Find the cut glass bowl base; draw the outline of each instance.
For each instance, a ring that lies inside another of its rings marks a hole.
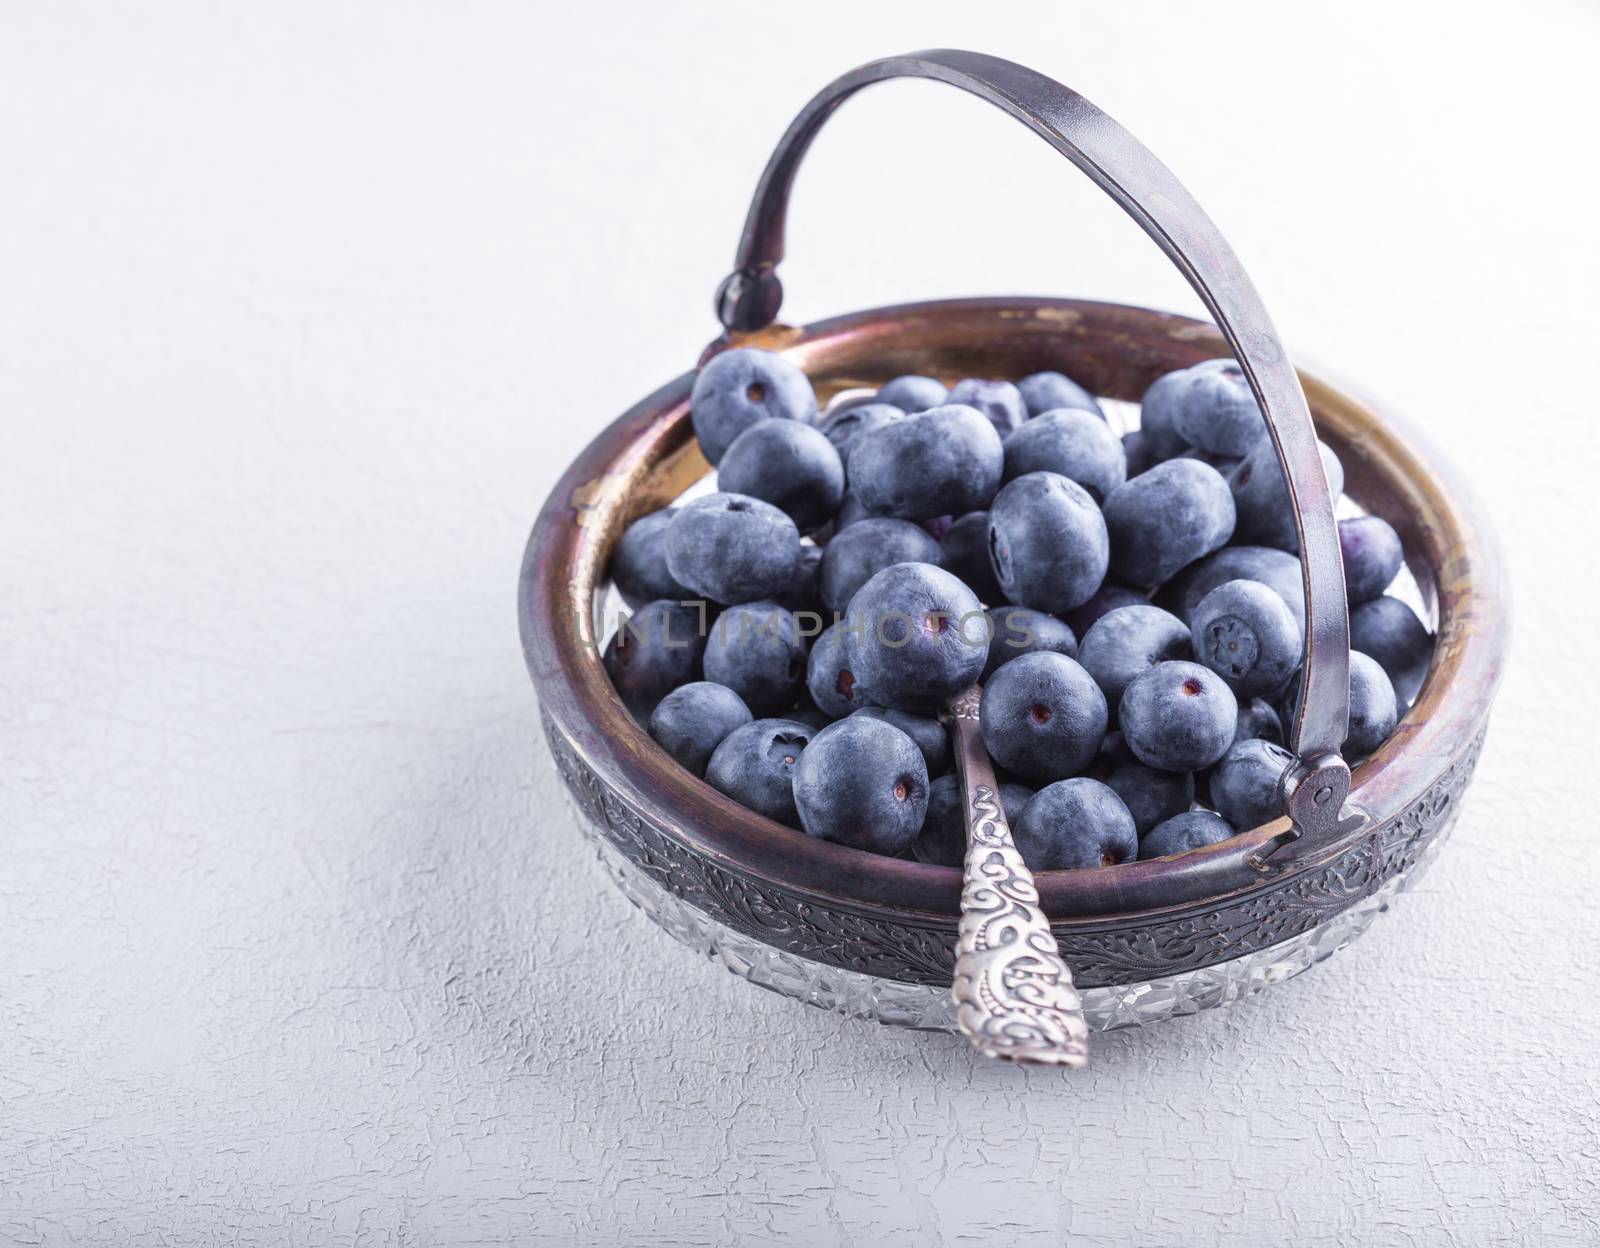
[[[737,976],[774,992],[849,1017],[920,1030],[957,1031],[949,988],[900,982],[829,966],[785,952],[737,932],[675,896],[626,860],[569,800],[577,822],[620,891],[678,942],[712,959]],[[1292,978],[1349,944],[1426,872],[1450,833],[1454,812],[1408,870],[1314,929],[1264,949],[1220,964],[1133,984],[1080,989],[1083,1011],[1091,1029],[1102,1032],[1146,1025],[1229,1005],[1267,986]]]

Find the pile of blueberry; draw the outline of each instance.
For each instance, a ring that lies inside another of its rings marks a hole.
[[[691,395],[692,424],[719,491],[634,521],[615,548],[611,577],[633,613],[610,640],[603,661],[624,703],[674,759],[744,806],[813,835],[865,850],[958,867],[965,851],[961,796],[939,710],[951,696],[981,682],[981,733],[1001,780],[1001,798],[1023,856],[1033,870],[1092,867],[1193,851],[1278,816],[1286,724],[1297,694],[1305,622],[1297,535],[1285,482],[1258,406],[1236,362],[1216,359],[1161,377],[1143,394],[1140,429],[1118,437],[1093,395],[1057,371],[1007,381],[899,376],[866,400],[837,405],[822,417],[807,376],[775,354],[748,347],[718,354],[700,371]],[[1433,639],[1409,605],[1385,593],[1402,565],[1401,541],[1384,519],[1365,515],[1339,522],[1353,630],[1350,733],[1344,752],[1353,761],[1377,749],[1415,696],[1431,662]],[[1344,485],[1340,460],[1323,445],[1324,466],[1336,498]]]

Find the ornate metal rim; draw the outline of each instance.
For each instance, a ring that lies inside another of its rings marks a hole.
[[[646,855],[704,869],[707,904],[737,915],[740,906],[771,909],[760,930],[814,928],[845,944],[873,939],[905,961],[897,977],[935,983],[945,976],[959,899],[960,873],[909,861],[881,859],[814,840],[745,812],[675,766],[627,715],[604,676],[595,647],[592,597],[614,538],[632,517],[664,504],[707,470],[688,433],[686,375],[651,396],[598,436],[556,487],[534,530],[524,564],[520,613],[528,665],[570,783],[592,784],[624,824],[639,827]],[[1440,645],[1428,682],[1394,739],[1357,770],[1351,800],[1374,816],[1368,828],[1267,873],[1243,875],[1239,866],[1287,825],[1281,820],[1185,858],[1040,876],[1040,898],[1069,961],[1086,969],[1085,985],[1148,977],[1152,967],[1219,961],[1239,935],[1230,915],[1266,906],[1258,922],[1294,925],[1293,913],[1338,909],[1381,885],[1393,851],[1389,835],[1454,777],[1465,783],[1497,679],[1508,626],[1498,555],[1471,498],[1392,416],[1314,374],[1301,373],[1320,433],[1344,455],[1351,493],[1400,527],[1423,591],[1438,604]],[[1109,397],[1134,398],[1160,372],[1218,354],[1221,338],[1205,323],[1146,310],[1079,301],[1016,298],[949,301],[858,313],[799,330],[775,327],[753,339],[782,352],[810,373],[823,395],[909,371],[1005,376],[1046,365],[1066,368]],[[1130,948],[1158,928],[1169,933],[1159,954],[1113,957],[1100,937],[1120,930]]]

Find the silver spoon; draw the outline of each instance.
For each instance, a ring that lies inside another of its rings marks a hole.
[[[964,799],[967,846],[952,993],[960,1029],[980,1052],[991,1057],[1023,1063],[1083,1067],[1088,1061],[1088,1030],[1077,991],[1042,910],[1033,877],[1016,848],[1000,801],[998,783],[979,730],[980,690],[976,685],[948,702],[944,717],[952,735]]]

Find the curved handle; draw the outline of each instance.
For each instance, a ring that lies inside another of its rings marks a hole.
[[[1340,817],[1349,787],[1349,770],[1340,755],[1349,720],[1349,626],[1344,578],[1331,496],[1303,390],[1261,300],[1227,242],[1173,174],[1141,143],[1082,96],[1033,70],[992,56],[957,50],[930,50],[870,62],[836,79],[802,109],[779,142],[758,184],[739,245],[734,272],[724,279],[717,296],[718,317],[729,331],[752,331],[772,323],[782,303],[782,285],[774,270],[783,257],[786,211],[793,178],[820,127],[845,100],[865,86],[897,77],[925,78],[959,87],[993,104],[1030,128],[1085,173],[1139,224],[1178,267],[1213,316],[1258,399],[1287,480],[1299,535],[1307,609],[1306,648],[1298,715],[1289,731],[1300,762],[1284,780],[1285,805],[1297,834],[1321,842],[1349,829]]]

